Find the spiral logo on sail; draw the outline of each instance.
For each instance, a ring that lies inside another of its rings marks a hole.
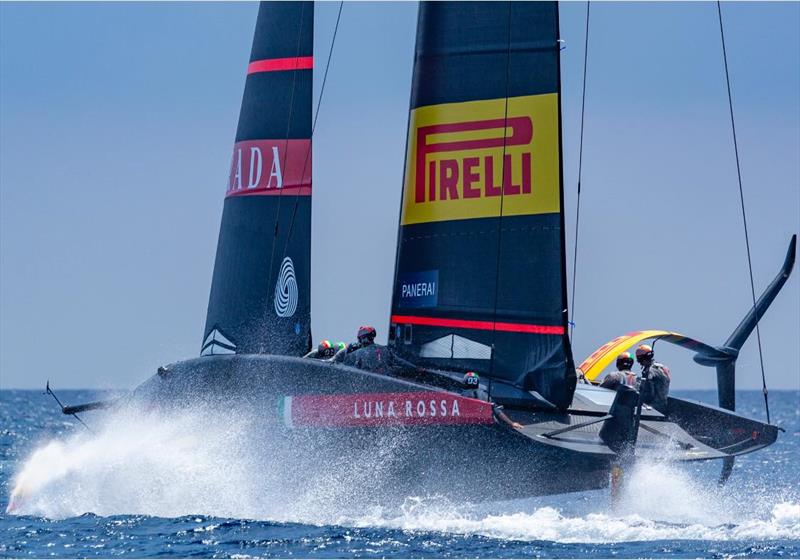
[[[294,315],[297,309],[298,295],[298,288],[292,259],[286,256],[281,263],[275,289],[274,306],[277,316],[282,317],[290,317]]]

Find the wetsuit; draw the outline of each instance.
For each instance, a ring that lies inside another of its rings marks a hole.
[[[671,377],[670,376],[669,367],[654,361],[649,367],[649,373],[647,382],[643,384],[641,392],[643,402],[651,406],[663,414],[667,414],[667,401]]]
[[[309,352],[303,356],[304,358],[321,359],[328,359],[334,356],[335,347],[331,347],[320,352],[319,349],[315,349]]]
[[[466,389],[462,390],[461,395],[464,397],[480,400],[486,402],[491,402],[488,393],[482,389]]]
[[[401,358],[397,355],[388,347],[376,344],[365,344],[356,343],[350,345],[345,353],[337,353],[336,360],[340,361],[346,365],[373,372],[390,374],[394,373],[398,374],[404,371],[417,370],[414,365]]]
[[[370,344],[364,344],[360,342],[354,342],[356,343],[351,343],[345,348],[338,350],[333,357],[332,361],[336,362],[340,362],[344,360],[345,356],[360,349],[372,345]]]
[[[618,370],[610,373],[606,375],[600,385],[601,387],[617,391],[619,387],[625,385],[635,388],[637,388],[637,383],[636,376],[629,370]]]

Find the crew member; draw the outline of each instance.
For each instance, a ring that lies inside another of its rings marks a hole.
[[[390,373],[394,365],[394,354],[386,347],[375,343],[376,328],[369,325],[361,325],[356,336],[356,342],[349,343],[344,350],[339,350],[332,359],[337,362],[341,361],[351,366],[381,373]]]
[[[461,392],[462,396],[483,401],[488,402],[492,405],[494,415],[501,421],[516,429],[520,429],[524,427],[519,423],[514,421],[504,413],[501,406],[492,402],[487,392],[480,387],[480,377],[474,372],[471,371],[466,373],[463,379],[463,388]]]
[[[339,348],[331,361],[344,363],[345,365],[372,372],[404,377],[411,375],[418,370],[416,366],[403,358],[387,346],[375,344],[376,331],[374,327],[367,325],[359,327],[357,335],[357,342],[350,344],[343,349]]]
[[[351,343],[348,347],[348,353],[374,344],[376,336],[376,330],[374,327],[367,325],[362,325],[357,332],[357,343]]]
[[[488,402],[490,401],[489,394],[480,387],[480,378],[475,372],[469,371],[464,376],[462,384],[463,385],[462,396]]]
[[[327,359],[333,357],[335,352],[335,348],[332,343],[328,340],[324,340],[318,345],[317,349],[315,349],[303,356],[304,358],[323,359]]]
[[[638,347],[635,352],[636,360],[642,367],[641,396],[643,402],[650,405],[663,414],[667,413],[667,401],[671,377],[668,367],[660,363],[654,361],[654,352],[651,346],[644,344]]]
[[[637,384],[636,375],[631,370],[635,361],[629,352],[622,352],[617,356],[616,363],[617,370],[606,375],[600,385],[601,387],[617,391],[620,386],[626,385],[637,389]]]
[[[332,361],[342,361],[346,355],[367,347],[374,345],[374,341],[376,336],[376,331],[374,327],[366,325],[362,325],[357,332],[357,342],[347,345],[344,349],[338,348],[337,349]]]

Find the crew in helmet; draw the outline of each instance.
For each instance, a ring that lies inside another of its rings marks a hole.
[[[357,343],[350,344],[353,346],[353,350],[364,347],[374,344],[376,336],[376,330],[374,327],[367,325],[362,325],[359,329],[357,333]]]
[[[335,352],[335,348],[333,344],[328,340],[322,340],[316,349],[314,349],[305,355],[304,358],[322,359],[326,359],[334,357]]]
[[[631,370],[635,361],[629,352],[622,352],[617,356],[616,363],[617,370],[606,375],[600,385],[601,387],[617,391],[619,387],[625,385],[635,388],[637,388],[637,384],[636,375]]]
[[[670,380],[671,380],[669,368],[662,364],[654,361],[654,352],[652,347],[643,343],[635,351],[636,360],[642,367],[641,396],[643,402],[650,405],[655,409],[664,414],[667,414],[667,401],[669,390]]]
[[[470,371],[464,375],[462,383],[463,387],[461,394],[466,397],[485,401],[489,402],[489,396],[480,386],[480,379],[477,373]]]
[[[521,424],[514,421],[503,412],[502,407],[492,402],[487,392],[482,389],[480,385],[480,379],[477,373],[470,371],[463,376],[461,396],[488,402],[492,405],[494,414],[496,418],[514,428],[519,429],[524,428]]]
[[[357,332],[357,341],[348,345],[343,349],[337,348],[336,352],[333,358],[336,362],[344,360],[345,356],[363,348],[367,348],[375,344],[376,331],[374,327],[367,325],[362,325]]]
[[[357,332],[357,341],[346,346],[345,350],[339,350],[334,357],[334,361],[340,361],[346,364],[357,368],[380,373],[391,373],[394,366],[394,357],[387,347],[375,344],[376,332],[374,327],[367,325],[362,325]]]

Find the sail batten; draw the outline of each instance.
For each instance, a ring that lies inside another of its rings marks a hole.
[[[556,3],[474,2],[422,2],[419,13],[391,324],[390,343],[400,352],[423,366],[458,370],[471,369],[525,390],[534,390],[558,406],[568,406],[576,380],[566,334],[562,185],[561,181],[558,16]],[[456,337],[471,351],[448,354],[438,348]]]

